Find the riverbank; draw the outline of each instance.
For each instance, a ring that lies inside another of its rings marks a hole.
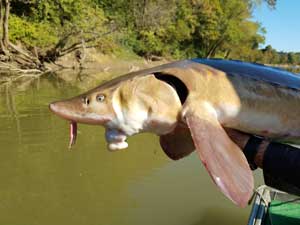
[[[100,82],[104,80],[109,80],[115,77],[123,75],[132,72],[160,65],[168,62],[170,60],[164,59],[157,61],[150,61],[138,56],[133,53],[129,52],[120,52],[117,54],[104,54],[100,52],[95,49],[89,49],[85,54],[84,58],[80,61],[76,59],[76,54],[70,54],[66,56],[61,58],[55,65],[49,65],[53,66],[52,70],[55,71],[55,75],[60,79],[66,82],[78,87],[82,89],[90,88],[96,85]],[[75,73],[78,76],[74,76]]]
[[[297,74],[300,75],[300,65],[283,64],[282,64],[265,64],[268,66],[276,67],[281,69],[289,71]]]
[[[48,69],[46,72],[37,72],[34,70],[12,70],[14,69],[8,70],[1,69],[1,63],[0,66],[0,86],[7,85],[22,86],[22,88],[41,76],[48,75],[54,76],[62,82],[75,86],[81,89],[87,89],[99,84],[102,80],[109,80],[117,76],[120,76],[135,71],[156,66],[173,61],[172,59],[161,58],[157,58],[156,61],[146,60],[145,58],[137,56],[135,53],[122,49],[117,52],[109,54],[105,54],[95,48],[90,49],[87,49],[82,52],[74,52],[61,57],[54,63],[49,63],[45,64]],[[267,65],[269,66],[278,67],[295,73],[299,73],[299,66],[295,66],[286,64],[277,64]]]
[[[65,56],[60,58],[55,64],[48,64],[46,65],[54,71],[61,69],[69,69],[80,70],[84,69],[93,70],[101,72],[108,72],[113,73],[119,71],[130,72],[149,67],[169,62],[165,59],[161,59],[157,61],[151,61],[139,56],[131,52],[124,51],[113,54],[104,54],[93,47],[92,49],[88,49],[83,53],[74,52],[73,54],[69,54]]]
[[[109,80],[117,76],[120,76],[135,71],[160,65],[168,62],[171,60],[163,59],[156,61],[150,61],[138,56],[131,52],[121,51],[115,54],[104,54],[96,49],[94,48],[86,50],[79,59],[78,56],[75,52],[62,57],[55,63],[49,63],[45,66],[49,69],[45,72],[37,72],[34,70],[14,70],[14,66],[7,63],[8,69],[0,69],[0,86],[13,86],[17,88],[26,89],[34,80],[38,79],[42,76],[54,76],[61,82],[83,89],[87,89],[99,84],[102,80]]]

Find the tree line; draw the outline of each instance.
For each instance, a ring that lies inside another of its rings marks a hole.
[[[252,20],[252,12],[256,6],[266,1],[271,10],[275,10],[276,0],[141,0],[0,0],[0,23],[1,27],[0,50],[0,61],[13,61],[25,68],[38,68],[43,69],[45,62],[55,62],[58,58],[76,51],[83,51],[88,48],[97,48],[104,53],[109,54],[125,49],[145,58],[152,59],[166,58],[177,59],[200,57],[213,57],[244,60],[269,64],[300,64],[299,53],[288,53],[278,52],[269,45],[261,50],[260,46],[264,43],[265,30],[260,23]]]

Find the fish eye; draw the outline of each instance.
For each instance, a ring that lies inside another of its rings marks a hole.
[[[99,102],[103,102],[105,99],[105,95],[103,94],[99,94],[98,96],[97,94],[96,100]]]

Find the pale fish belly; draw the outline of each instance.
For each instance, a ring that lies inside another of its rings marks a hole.
[[[218,114],[218,119],[222,124],[225,127],[233,128],[242,131],[258,135],[266,134],[268,130],[272,131],[273,135],[279,135],[282,130],[282,124],[277,116],[267,114],[249,109],[250,110],[245,110],[240,106],[229,104],[223,103],[225,104],[220,104],[217,110]],[[270,135],[269,131],[267,135]]]
[[[291,143],[300,145],[300,127],[296,128],[293,126],[289,126],[289,124],[284,124],[281,119],[280,116],[252,110],[243,110],[239,111],[236,106],[222,105],[222,114],[218,116],[220,117],[223,125],[225,127],[231,128],[255,135],[263,136],[272,140],[283,142]]]
[[[279,115],[275,115],[263,112],[251,110],[246,111],[242,110],[236,118],[236,124],[233,125],[243,131],[252,133],[254,134],[272,138],[296,137],[300,137],[300,129],[297,129],[293,126],[288,126],[287,124],[283,123]]]
[[[285,106],[279,111],[280,107],[274,107],[273,111],[269,109],[271,105],[267,105],[259,107],[257,103],[255,107],[249,107],[248,105],[234,106],[235,105],[222,104],[219,110],[219,117],[224,127],[227,127],[239,130],[244,132],[266,137],[275,140],[287,142],[289,143],[300,144],[300,117],[296,117],[292,116],[289,118],[288,113],[283,110]],[[292,114],[293,110],[289,113]]]

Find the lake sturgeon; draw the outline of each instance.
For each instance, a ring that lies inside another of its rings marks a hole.
[[[106,128],[106,138],[109,150],[116,150],[128,147],[126,140],[128,136],[143,132],[151,132],[160,136],[160,143],[162,148],[169,157],[176,160],[189,155],[195,149],[204,165],[214,182],[224,194],[236,204],[242,207],[246,206],[253,192],[253,176],[246,159],[241,150],[227,135],[224,128],[230,128],[280,141],[296,144],[300,144],[300,78],[288,72],[267,66],[236,61],[209,59],[195,59],[175,62],[135,72],[116,78],[74,98],[55,102],[50,104],[51,111],[63,118],[70,121],[70,146],[75,143],[77,131],[77,123],[101,125]]]

